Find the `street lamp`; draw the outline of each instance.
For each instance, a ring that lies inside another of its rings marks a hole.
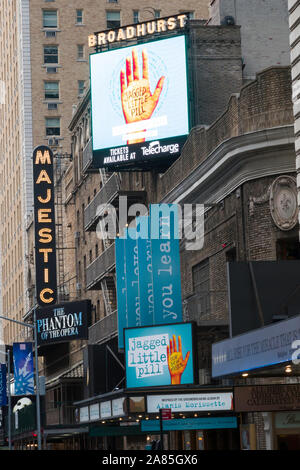
[[[36,306],[33,311],[34,317],[33,325],[29,323],[25,323],[20,321],[14,320],[4,316],[0,315],[0,318],[8,321],[13,322],[26,327],[33,329],[34,333],[35,356],[35,368],[36,390],[36,405],[37,427],[37,432],[38,450],[41,450],[41,430],[40,407],[40,395],[39,378],[38,365],[37,342],[37,335],[36,312]],[[9,415],[9,424],[11,418]]]

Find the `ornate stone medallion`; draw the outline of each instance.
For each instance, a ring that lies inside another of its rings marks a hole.
[[[270,193],[270,208],[272,217],[276,226],[282,230],[290,230],[294,228],[297,223],[298,219],[297,196],[297,190],[296,179],[290,176],[280,176],[274,180],[271,186]]]

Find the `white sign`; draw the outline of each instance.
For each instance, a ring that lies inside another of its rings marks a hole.
[[[212,344],[212,376],[217,377],[267,366],[293,360],[293,354],[295,350],[293,347],[293,343],[300,339],[300,315],[287,320],[275,323],[275,324],[251,331],[220,342]]]
[[[300,428],[300,412],[284,412],[280,413],[276,413],[275,418],[275,422],[276,428],[283,429]]]
[[[90,405],[90,421],[96,420],[100,419],[100,415],[99,404],[92,404],[94,405]]]
[[[89,407],[87,406],[88,407],[84,407],[80,408],[80,422],[88,422],[89,420]]]
[[[233,393],[215,393],[198,394],[198,393],[193,394],[171,395],[155,395],[147,397],[147,413],[157,413],[160,408],[170,408],[174,413],[179,412],[211,411],[224,411],[233,410]]]
[[[101,419],[107,418],[112,416],[111,406],[111,402],[109,401],[105,402],[100,403],[100,409]]]
[[[136,371],[136,379],[155,377],[164,373],[164,367],[168,368],[166,349],[169,343],[169,338],[168,334],[163,334],[159,335],[145,336],[137,338],[129,338],[128,361],[128,367],[134,367]],[[153,366],[150,368],[145,366],[150,363]]]
[[[124,408],[125,398],[120,398],[118,399],[112,400],[112,416],[123,416],[125,415]]]

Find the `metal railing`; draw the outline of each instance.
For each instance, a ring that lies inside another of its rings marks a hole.
[[[94,230],[98,219],[101,214],[101,207],[103,204],[110,203],[117,194],[120,188],[119,181],[117,174],[113,173],[104,186],[100,190],[86,208],[84,212],[84,223],[86,231],[90,230]]]
[[[86,288],[91,290],[99,288],[98,283],[105,277],[115,268],[115,242],[109,248],[102,252],[100,256],[93,261],[86,269]]]
[[[54,408],[50,408],[46,409],[46,426],[57,425],[69,425],[76,424],[75,411],[76,407],[73,405],[68,405],[61,403]]]
[[[90,327],[89,328],[89,343],[94,344],[103,342],[104,340],[117,334],[117,310],[100,320]]]

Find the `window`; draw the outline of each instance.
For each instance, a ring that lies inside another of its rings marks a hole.
[[[139,10],[133,10],[133,22],[135,23],[139,23]]]
[[[208,260],[206,260],[193,267],[193,284],[194,292],[197,298],[197,303],[198,307],[197,312],[201,316],[208,314],[210,314],[210,289],[209,268],[209,264]]]
[[[120,12],[118,11],[107,11],[106,14],[107,28],[116,28],[120,27],[121,23],[120,22]]]
[[[45,95],[45,99],[59,99],[59,82],[55,81],[56,82],[45,82],[44,85]]]
[[[45,119],[46,123],[46,136],[59,136],[60,134],[60,118],[47,118]]]
[[[154,10],[154,14],[155,18],[160,18],[160,14],[161,14],[160,10]]]
[[[85,81],[83,80],[79,80],[78,83],[78,95],[81,96],[84,94],[85,88]]]
[[[76,12],[76,24],[83,24],[83,10],[81,9],[77,9]]]
[[[276,247],[277,255],[277,260],[299,260],[300,258],[300,247],[299,242],[297,239],[289,238],[288,239],[278,240],[277,241]]]
[[[108,3],[118,3],[118,0],[108,0]]]
[[[43,10],[43,27],[46,28],[57,28],[57,11],[55,10]]]
[[[77,60],[81,60],[84,59],[84,45],[77,45]]]
[[[44,63],[47,64],[51,63],[52,64],[57,64],[58,62],[58,46],[44,46]]]

